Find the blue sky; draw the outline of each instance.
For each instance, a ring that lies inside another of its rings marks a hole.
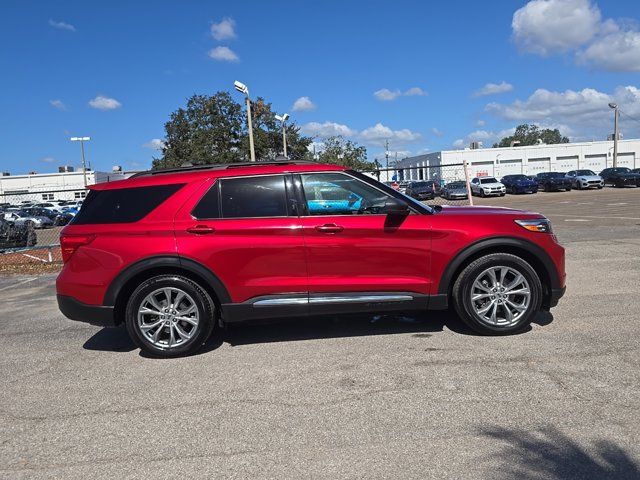
[[[0,61],[0,168],[16,173],[50,171],[62,164],[79,164],[79,146],[68,141],[71,135],[91,135],[86,151],[94,169],[108,169],[117,163],[128,169],[148,167],[168,116],[194,93],[233,92],[234,79],[248,84],[252,96],[264,96],[280,112],[286,112],[320,143],[325,135],[340,132],[367,146],[370,160],[383,157],[383,141],[389,139],[391,152],[407,155],[462,146],[475,139],[489,145],[516,125],[526,121],[563,129],[573,140],[602,139],[611,131],[612,117],[606,103],[617,100],[622,111],[621,128],[626,138],[640,136],[640,12],[636,0],[605,1],[579,0],[552,0],[481,2],[366,1],[128,2],[3,1]]]

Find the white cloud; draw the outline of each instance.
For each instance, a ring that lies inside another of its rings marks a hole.
[[[91,107],[96,109],[104,111],[118,109],[123,105],[120,102],[113,98],[106,97],[101,95],[98,95],[93,99],[88,102]]]
[[[423,137],[418,133],[408,129],[394,130],[378,122],[377,124],[360,132],[359,137],[364,143],[374,145],[380,146],[384,145],[387,139],[392,145],[397,146],[420,140]]]
[[[614,21],[610,20],[603,23],[603,33],[596,38],[586,49],[577,53],[577,61],[581,64],[592,65],[598,68],[611,71],[640,71],[640,32],[636,29],[630,28],[624,29]]]
[[[208,54],[210,58],[218,61],[237,62],[240,60],[236,53],[232,51],[229,47],[223,46],[219,46],[210,50]]]
[[[443,132],[437,128],[435,128],[435,127],[431,129],[431,131],[434,135],[438,137],[442,137],[444,134],[444,132]]]
[[[374,92],[374,95],[378,100],[383,101],[390,101],[394,100],[401,95],[401,94],[400,90],[396,90],[392,91],[386,88],[384,88]]]
[[[590,0],[534,0],[515,12],[512,22],[513,37],[520,50],[544,56],[568,52],[573,54],[577,63],[605,70],[635,72],[640,70],[640,30],[637,23],[624,20],[620,21],[609,19],[603,21],[597,5]]]
[[[513,85],[504,81],[500,83],[487,83],[481,88],[474,92],[473,96],[476,97],[493,95],[508,92],[514,89]]]
[[[464,137],[455,140],[452,145],[455,148],[460,149],[468,147],[471,142],[480,142],[485,147],[491,147],[493,143],[497,142],[503,138],[511,135],[515,132],[515,128],[504,129],[497,132],[485,130],[478,130],[471,132]]]
[[[347,125],[327,121],[323,123],[310,122],[301,126],[301,130],[304,134],[316,137],[323,138],[340,135],[347,137],[355,135],[358,131],[350,129]]]
[[[385,88],[379,90],[374,92],[374,96],[381,101],[392,101],[401,96],[425,96],[429,94],[420,87],[413,87],[403,92],[398,89],[392,90]]]
[[[45,157],[40,160],[43,162],[48,163],[52,163],[56,162],[56,159],[52,157]]]
[[[520,50],[545,56],[556,53],[560,53],[576,49],[588,43],[598,31],[601,18],[600,9],[589,0],[532,0],[514,13],[512,21],[513,38]]]
[[[155,150],[161,150],[165,147],[165,143],[162,139],[154,138],[147,142],[142,145],[145,148],[147,148]]]
[[[296,99],[292,107],[292,111],[308,111],[316,109],[316,106],[307,95]]]
[[[544,89],[538,89],[525,100],[517,100],[509,104],[491,103],[487,105],[486,110],[504,119],[519,122],[532,122],[548,128],[556,126],[565,134],[575,138],[603,138],[612,128],[612,115],[607,103],[614,102],[619,104],[622,112],[635,117],[640,116],[640,88],[633,86],[619,86],[611,93],[606,93],[590,88],[586,88],[580,91],[567,90],[563,92],[557,92]],[[635,134],[640,130],[637,123],[629,121],[622,125],[622,130]]]
[[[236,22],[231,18],[226,18],[228,17],[222,19],[219,23],[212,23],[211,28],[211,35],[217,40],[225,40],[232,39],[236,38],[235,28]]]
[[[53,99],[55,100],[50,100],[49,102],[51,106],[59,110],[66,110],[67,108],[65,104],[60,100],[58,99]]]
[[[48,24],[52,27],[59,30],[63,30],[75,32],[76,28],[72,25],[68,23],[61,21],[55,21],[51,19],[49,19]]]
[[[486,122],[484,121],[486,120],[480,119],[476,122],[476,125],[480,127],[485,126]]]
[[[419,87],[412,87],[407,90],[402,94],[405,96],[424,96],[428,95],[428,93]]]

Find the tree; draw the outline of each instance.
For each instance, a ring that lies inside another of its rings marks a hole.
[[[162,157],[153,161],[153,169],[162,168],[177,167],[187,162],[195,164],[227,163],[239,161],[243,158],[242,145],[242,138],[244,134],[243,115],[242,107],[232,99],[230,94],[226,92],[218,92],[212,96],[195,95],[188,99],[186,108],[180,108],[171,114],[170,119],[165,125],[165,144],[162,150]]]
[[[540,139],[545,144],[550,144],[569,143],[569,139],[561,134],[558,129],[540,129],[537,125],[523,124],[518,126],[512,136],[504,137],[500,142],[493,145],[494,148],[499,147],[506,147],[510,146],[512,141],[519,141],[521,146],[530,145],[536,145]]]
[[[226,92],[218,92],[211,96],[203,95],[195,95],[188,99],[186,108],[180,108],[171,114],[170,119],[165,125],[165,142],[161,158],[153,159],[153,169],[177,167],[187,162],[194,164],[208,164],[236,162],[249,159],[249,142],[246,121],[246,110]],[[256,159],[274,159],[283,152],[281,126],[276,120],[270,104],[266,103],[261,97],[252,103],[252,117]],[[307,148],[313,139],[301,135],[298,127],[291,121],[286,127],[288,151],[289,157],[295,159],[308,158],[310,154]]]
[[[324,146],[322,151],[317,158],[320,163],[336,164],[348,167],[352,169],[366,171],[372,171],[376,168],[374,164],[367,161],[367,154],[365,146],[359,146],[354,142],[339,135],[327,138],[324,142]]]

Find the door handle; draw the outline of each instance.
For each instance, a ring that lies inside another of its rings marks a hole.
[[[338,233],[343,231],[344,229],[342,226],[338,225],[331,223],[333,224],[329,224],[319,225],[314,228],[319,232],[324,233]]]
[[[190,227],[186,229],[187,232],[199,235],[205,234],[209,234],[215,232],[215,228],[205,225],[195,225],[197,226]]]

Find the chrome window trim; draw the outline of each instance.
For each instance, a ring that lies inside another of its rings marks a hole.
[[[398,302],[411,301],[415,298],[411,295],[401,294],[357,295],[343,296],[334,294],[324,297],[314,297],[304,298],[296,297],[268,299],[259,300],[253,303],[253,307],[293,305],[303,305],[307,304],[311,305],[328,304],[355,303],[390,302]]]

